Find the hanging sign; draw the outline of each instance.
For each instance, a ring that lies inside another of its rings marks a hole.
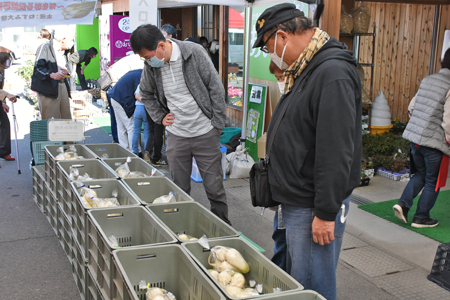
[[[50,141],[80,141],[84,140],[84,122],[72,120],[50,120],[48,124],[48,136]]]
[[[27,27],[38,26],[58,25],[81,24],[93,24],[93,20],[97,1],[67,0],[44,0],[38,1],[34,0],[0,1],[0,28],[15,27],[23,27],[25,23]]]

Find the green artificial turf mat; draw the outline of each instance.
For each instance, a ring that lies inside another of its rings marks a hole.
[[[108,134],[111,134],[111,126],[110,117],[95,117],[94,119],[94,123],[97,125],[104,131]]]
[[[413,231],[417,232],[430,238],[443,243],[450,243],[450,191],[441,191],[433,208],[430,212],[430,217],[439,220],[439,226],[432,228],[425,228],[419,229],[411,227],[411,223],[417,207],[416,205],[420,195],[414,199],[414,204],[408,214],[408,224],[405,224],[399,221],[395,216],[392,208],[398,201],[398,199],[375,203],[360,205],[359,208],[375,215],[389,221]]]

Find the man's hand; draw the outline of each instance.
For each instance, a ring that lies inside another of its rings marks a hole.
[[[7,94],[6,97],[7,98],[13,103],[15,103],[17,100],[16,96],[11,94]]]
[[[3,102],[2,107],[5,113],[8,113],[9,111],[9,106],[4,103]]]
[[[56,80],[60,80],[64,79],[64,74],[63,74],[59,72],[54,72],[56,73],[51,73],[50,76],[50,78]]]
[[[175,118],[173,113],[170,113],[168,114],[163,118],[162,123],[164,126],[169,126],[173,124]]]
[[[321,219],[315,216],[312,225],[312,229],[313,239],[315,243],[319,243],[322,246],[330,243],[335,240],[334,239],[334,235],[335,223],[334,221],[326,221]]]

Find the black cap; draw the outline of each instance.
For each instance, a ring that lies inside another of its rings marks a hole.
[[[281,23],[292,19],[296,17],[305,17],[304,13],[296,8],[294,4],[287,3],[283,3],[271,7],[267,9],[261,14],[256,23],[257,38],[254,44],[253,43],[253,48],[261,47],[264,43],[263,38],[265,32]]]

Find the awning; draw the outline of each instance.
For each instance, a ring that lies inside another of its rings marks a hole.
[[[244,28],[245,22],[244,13],[241,13],[235,10],[230,7],[229,10],[229,28],[245,29]]]
[[[80,0],[52,0],[48,1],[30,0],[19,0],[17,1],[8,1],[0,2],[0,28],[15,27],[21,27],[25,26],[29,27],[36,26],[82,24],[93,24],[94,15],[97,1],[86,1],[80,2]]]

